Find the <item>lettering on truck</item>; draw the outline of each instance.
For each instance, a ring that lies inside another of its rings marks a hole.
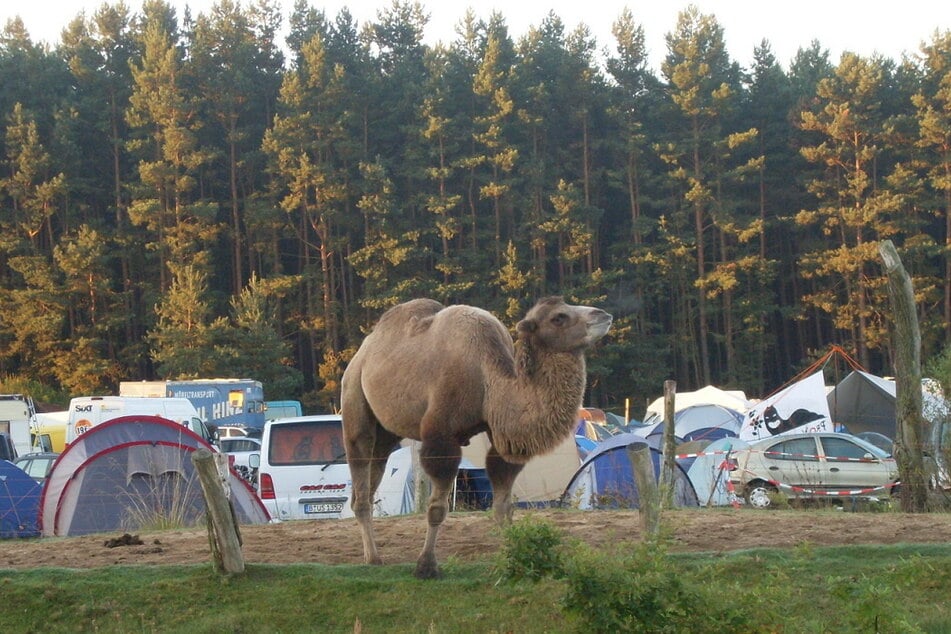
[[[74,422],[74,430],[76,437],[87,431],[93,426],[92,421],[87,418],[80,418]],[[91,413],[93,410],[93,404],[88,404],[86,405],[77,405],[74,407],[74,411],[81,414],[86,413]]]

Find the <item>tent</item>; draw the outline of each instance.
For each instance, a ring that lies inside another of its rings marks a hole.
[[[674,397],[674,407],[676,412],[686,408],[698,405],[719,405],[742,414],[748,409],[751,404],[744,392],[735,390],[723,390],[712,385],[708,385],[696,391],[676,393]],[[665,402],[664,397],[658,397],[647,407],[644,419],[645,424],[658,422],[664,420]]]
[[[724,464],[731,452],[749,448],[749,444],[737,438],[722,438],[707,445],[700,454],[693,460],[687,469],[687,473],[697,495],[700,506],[722,506],[732,504],[734,500],[734,496],[729,485],[729,471]],[[679,464],[685,464],[684,460],[678,459]]]
[[[581,461],[575,435],[570,435],[550,453],[532,458],[521,471],[514,482],[512,494],[514,503],[521,506],[547,506],[558,502],[568,482],[580,466]],[[474,493],[481,499],[480,506],[491,499],[491,495],[485,496],[488,482],[484,475],[486,453],[490,445],[487,434],[481,433],[471,439],[469,445],[463,447],[463,462],[460,471],[463,477],[482,483]],[[460,481],[457,477],[457,486]]]
[[[896,425],[896,383],[892,380],[886,379],[861,371],[852,371],[827,394],[828,405],[832,419],[836,425],[845,425],[850,433],[876,432],[891,439],[895,439]],[[924,380],[922,395],[923,401],[922,414],[937,432],[948,417],[948,404],[940,394],[936,394],[929,381]]]
[[[581,466],[571,478],[561,497],[561,505],[585,509],[639,508],[639,501],[637,487],[627,449],[631,443],[647,443],[650,448],[655,473],[659,476],[661,465],[660,436],[646,438],[633,433],[626,433],[613,436],[603,441],[590,453]],[[674,505],[679,506],[698,506],[697,496],[683,467],[675,463],[674,476]]]
[[[685,441],[696,440],[714,440],[725,437],[736,437],[739,433],[743,423],[744,417],[742,413],[719,404],[695,404],[676,411],[674,416],[675,436]],[[635,433],[644,437],[663,433],[664,422],[652,417],[650,424],[636,429]]]
[[[9,461],[0,460],[0,539],[40,536],[37,524],[41,489],[40,485],[24,471]]]
[[[204,440],[180,424],[156,416],[125,416],[93,427],[67,446],[54,464],[42,493],[40,504],[39,527],[43,536],[69,536],[116,530],[131,531],[162,524],[195,525],[205,514],[205,500],[190,453],[200,448],[212,449]],[[239,524],[266,523],[269,519],[268,513],[250,486],[232,469],[229,474],[232,504]]]

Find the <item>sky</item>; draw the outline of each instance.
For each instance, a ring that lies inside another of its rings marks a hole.
[[[431,17],[424,39],[428,43],[455,40],[455,28],[469,6],[477,17],[487,19],[494,10],[504,16],[511,36],[517,39],[543,20],[549,11],[554,11],[569,31],[582,22],[588,26],[602,48],[612,45],[611,25],[626,6],[630,9],[636,21],[643,26],[652,68],[657,69],[666,53],[665,35],[675,28],[678,13],[692,3],[704,14],[713,14],[724,30],[728,51],[734,60],[745,66],[751,66],[754,48],[764,39],[768,40],[778,61],[786,68],[799,48],[808,48],[814,39],[830,52],[830,58],[835,64],[844,50],[867,56],[878,53],[899,62],[904,53],[915,54],[921,42],[931,40],[935,30],[951,30],[951,2],[944,0],[857,1],[851,0],[682,0],[508,0],[423,0],[422,4]],[[0,10],[0,24],[17,15],[22,18],[33,40],[55,44],[63,27],[83,10],[92,15],[104,0],[3,0]],[[312,5],[333,17],[345,5],[359,23],[373,20],[380,9],[391,5],[389,0],[311,0]],[[170,0],[181,12],[187,4],[195,14],[207,11],[216,0]],[[290,15],[295,0],[280,0],[285,18]],[[140,0],[125,0],[134,13],[142,6]],[[115,0],[105,0],[105,4],[116,4]]]

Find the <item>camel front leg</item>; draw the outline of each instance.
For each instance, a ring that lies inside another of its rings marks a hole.
[[[512,490],[514,481],[525,465],[507,462],[501,458],[494,446],[491,446],[486,458],[486,471],[492,485],[494,518],[501,527],[511,523],[513,513],[512,500]]]
[[[440,527],[446,517],[449,506],[448,497],[456,477],[461,459],[461,448],[457,441],[441,440],[423,440],[420,452],[420,461],[423,469],[431,479],[432,491],[428,501],[427,518],[428,524],[426,537],[414,574],[417,578],[424,579],[439,578],[440,574],[435,553],[437,539]]]

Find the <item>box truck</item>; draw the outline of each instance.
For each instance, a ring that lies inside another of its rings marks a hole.
[[[263,386],[260,381],[249,379],[217,378],[211,379],[149,381],[126,381],[120,382],[119,396],[138,397],[176,397],[188,399],[198,411],[200,417],[214,427],[230,426],[242,426],[259,430],[263,428],[265,420],[265,410]]]
[[[158,416],[185,426],[211,444],[215,443],[214,435],[200,417],[196,407],[186,398],[154,398],[111,396],[85,396],[73,398],[70,402],[66,430],[66,444],[73,442],[77,437],[95,425],[120,417],[133,415]]]

